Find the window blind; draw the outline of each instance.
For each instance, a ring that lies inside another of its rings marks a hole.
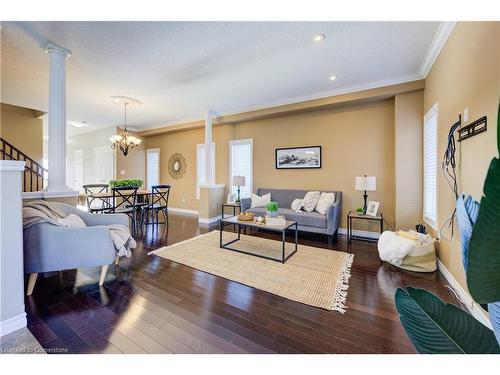
[[[437,225],[437,104],[435,104],[424,117],[424,137],[423,141],[424,145],[423,155],[424,179],[423,209],[424,221],[436,229]]]
[[[249,197],[253,191],[253,139],[245,139],[243,140],[230,141],[230,168],[229,185],[233,194],[237,195],[237,191],[238,187],[232,185],[232,176],[245,176],[245,186],[240,187],[240,197],[245,198]]]
[[[196,199],[200,199],[200,185],[206,182],[205,169],[205,144],[197,144],[197,154],[196,169],[197,173],[196,188]],[[215,145],[216,144],[212,143],[212,158],[215,162]],[[213,173],[215,177],[215,163],[214,161]]]
[[[160,169],[159,150],[157,149],[148,149],[146,153],[147,153],[147,163],[146,167],[147,171],[147,185],[149,188],[154,185],[159,185],[159,173]]]

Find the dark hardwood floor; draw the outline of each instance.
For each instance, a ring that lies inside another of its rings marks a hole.
[[[355,255],[350,278],[347,301],[348,310],[345,314],[311,307],[202,272],[147,253],[156,248],[188,239],[208,230],[198,226],[196,217],[170,213],[169,228],[161,225],[154,232],[151,227],[138,240],[138,246],[132,258],[121,260],[118,267],[111,266],[104,287],[98,287],[99,268],[72,270],[40,276],[32,296],[25,298],[29,329],[47,351],[77,353],[416,353],[404,331],[394,305],[394,294],[397,287],[409,285],[429,289],[448,302],[457,303],[445,285],[446,281],[440,273],[424,274],[404,272],[379,261],[375,244],[356,241],[351,250]],[[324,236],[300,234],[300,243],[320,247],[328,247]],[[348,251],[345,238],[341,235],[332,247],[339,251]],[[261,232],[256,235],[274,238],[273,234]]]

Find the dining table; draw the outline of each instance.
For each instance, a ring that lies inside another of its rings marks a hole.
[[[79,194],[78,199],[78,205],[86,205],[87,198],[95,198],[105,200],[113,197],[113,191],[105,192],[87,194],[83,193]],[[137,197],[140,198],[139,201],[145,200],[148,196],[152,194],[152,189],[145,189],[141,188],[137,190]],[[120,192],[123,195],[132,195],[125,190]]]

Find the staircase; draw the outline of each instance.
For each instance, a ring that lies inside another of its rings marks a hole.
[[[5,160],[10,160],[25,161],[26,163],[25,169],[23,175],[23,192],[30,192],[39,191],[46,187],[48,174],[48,170],[11,144],[2,138],[0,138],[0,159]]]

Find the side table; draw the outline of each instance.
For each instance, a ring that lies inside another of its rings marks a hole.
[[[358,212],[350,211],[347,216],[348,234],[348,244],[352,244],[351,243],[353,239],[358,240],[372,242],[376,242],[379,240],[371,238],[359,236],[355,236],[352,234],[353,230],[353,220],[367,220],[379,222],[380,226],[380,235],[383,231],[383,217],[382,213],[377,214],[377,216],[370,216],[365,214],[363,215],[356,213]]]
[[[231,216],[236,216],[236,209],[238,209],[240,213],[241,211],[241,204],[237,203],[223,203],[222,206],[221,218],[224,219],[224,211],[225,207],[229,207],[233,209],[233,215]]]

